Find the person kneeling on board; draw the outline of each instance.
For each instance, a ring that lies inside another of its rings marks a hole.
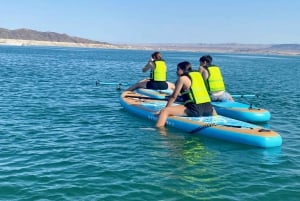
[[[173,115],[182,116],[189,116],[193,117],[217,115],[216,111],[211,104],[211,100],[206,88],[205,83],[199,71],[192,71],[192,67],[190,63],[186,61],[177,64],[177,74],[178,78],[176,82],[175,89],[169,99],[167,103],[165,108],[160,111],[156,125],[156,127],[163,127],[165,124],[168,117]],[[180,93],[185,104],[181,105],[171,106],[175,101],[179,95]]]

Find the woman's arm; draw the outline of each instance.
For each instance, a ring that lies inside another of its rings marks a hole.
[[[143,67],[142,71],[145,72],[149,70],[149,69],[153,69],[154,65],[152,61],[150,61]]]
[[[199,72],[201,73],[204,80],[207,80],[209,75],[207,69],[206,71],[205,67],[201,66],[199,68]]]
[[[180,77],[177,81],[175,87],[175,88],[166,105],[166,107],[170,106],[175,102],[177,98],[180,93],[181,90],[183,86],[183,77]]]

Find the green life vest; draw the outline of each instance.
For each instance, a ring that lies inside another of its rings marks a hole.
[[[191,79],[191,85],[190,90],[187,91],[181,94],[183,95],[186,93],[188,93],[189,100],[185,101],[184,105],[185,104],[191,102],[196,104],[200,104],[204,103],[211,102],[210,96],[209,95],[203,78],[201,74],[197,71],[193,71],[188,73],[188,77]]]
[[[167,79],[167,68],[166,63],[162,60],[155,60],[154,62],[155,66],[154,71],[153,69],[150,73],[150,78],[154,81],[166,81]]]
[[[226,91],[225,90],[225,84],[224,84],[222,75],[219,67],[212,65],[214,66],[210,66],[206,69],[208,69],[209,75],[207,82],[208,82],[208,87],[210,92]]]

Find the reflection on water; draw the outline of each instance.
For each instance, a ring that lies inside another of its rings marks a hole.
[[[158,131],[161,135],[166,136],[167,136],[168,132],[167,134],[167,128],[165,127],[164,127],[157,128]]]
[[[185,161],[187,165],[195,165],[205,161],[202,160],[209,155],[209,153],[205,148],[204,144],[201,141],[197,135],[193,135],[186,133],[183,131],[178,131],[172,128],[163,127],[158,129],[157,129],[159,134],[165,137],[168,137],[168,142],[170,143],[166,144],[177,154],[176,158],[180,158],[184,160]]]

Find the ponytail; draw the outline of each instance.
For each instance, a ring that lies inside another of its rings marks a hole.
[[[190,62],[186,61],[184,61],[179,63],[178,62],[177,68],[180,68],[184,73],[188,73],[188,72],[192,71],[192,67]]]

